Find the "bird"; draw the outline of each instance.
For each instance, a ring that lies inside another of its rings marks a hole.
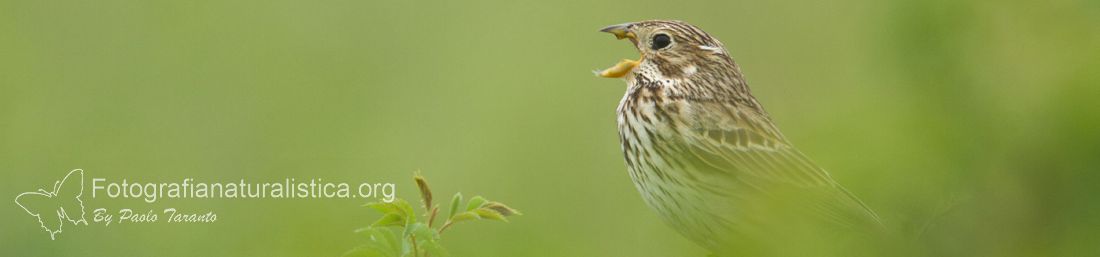
[[[785,138],[761,104],[752,94],[741,69],[721,42],[696,26],[678,20],[648,20],[608,26],[600,30],[629,41],[642,56],[637,60],[624,59],[610,68],[594,72],[600,77],[624,79],[628,86],[616,110],[619,139],[630,178],[646,204],[679,233],[719,256],[747,253],[763,256],[780,253],[792,244],[785,239],[799,237],[825,239],[840,234],[866,235],[882,229],[883,224],[878,215],[862,201],[843,187]]]

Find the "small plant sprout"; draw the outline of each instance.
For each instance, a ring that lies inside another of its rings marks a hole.
[[[405,200],[399,198],[391,202],[374,202],[364,205],[382,214],[382,216],[370,225],[356,230],[355,233],[365,236],[365,243],[345,253],[346,257],[444,257],[449,255],[440,242],[440,235],[455,224],[467,221],[487,219],[508,222],[507,217],[522,214],[502,203],[487,200],[480,196],[471,197],[464,205],[462,193],[456,193],[451,199],[446,218],[438,227],[435,222],[439,213],[439,206],[433,200],[433,194],[423,176],[415,175],[414,179],[419,190],[423,209],[423,219],[419,220],[412,206]]]

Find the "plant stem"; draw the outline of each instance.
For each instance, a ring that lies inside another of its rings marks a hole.
[[[415,235],[410,235],[410,239],[412,243],[413,247],[413,251],[414,255],[412,256],[419,256],[418,247]]]
[[[448,228],[453,224],[450,220],[449,218],[448,221],[439,229],[438,234],[440,234],[440,235]]]
[[[434,206],[430,211],[430,213],[428,219],[428,226],[430,229],[433,225],[435,217],[436,218],[438,211],[438,206]]]

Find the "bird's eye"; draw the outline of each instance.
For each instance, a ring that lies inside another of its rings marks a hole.
[[[656,50],[662,49],[669,46],[671,43],[671,39],[668,35],[664,34],[657,34],[652,38],[651,43],[651,49]]]

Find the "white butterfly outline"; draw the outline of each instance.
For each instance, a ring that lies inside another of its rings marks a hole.
[[[40,188],[38,191],[26,192],[20,194],[15,197],[15,203],[21,207],[29,214],[37,219],[41,227],[50,234],[51,240],[56,240],[56,234],[62,233],[62,228],[66,219],[75,225],[82,224],[88,225],[88,223],[85,217],[85,207],[81,199],[84,190],[83,169],[75,169],[71,171],[61,180],[54,183],[53,191],[51,192]],[[79,184],[78,191],[74,197],[76,201],[80,206],[80,219],[73,219],[63,206],[53,211],[59,220],[56,231],[46,226],[42,219],[42,213],[36,213],[25,206],[20,200],[22,197],[30,195],[37,195],[52,199],[56,197],[59,189],[75,174],[78,175],[76,179]]]

